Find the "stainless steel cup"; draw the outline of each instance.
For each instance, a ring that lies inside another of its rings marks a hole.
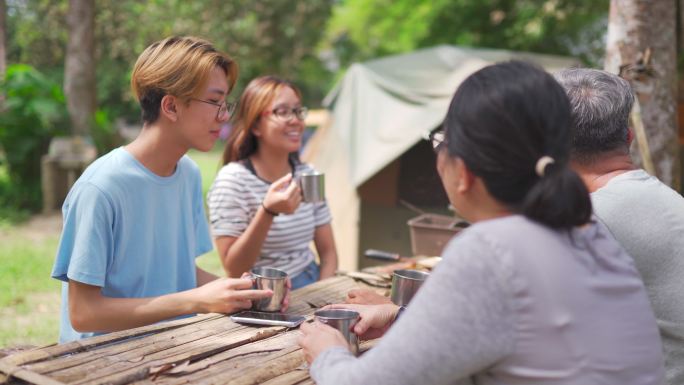
[[[302,192],[303,202],[320,202],[324,201],[325,197],[324,184],[325,186],[324,178],[324,174],[316,171],[299,174],[298,178],[300,186]]]
[[[314,313],[315,320],[328,325],[340,331],[349,344],[354,355],[358,355],[359,346],[358,345],[358,336],[351,330],[358,321],[360,316],[358,312],[344,309],[332,309],[330,310],[319,310]]]
[[[393,303],[399,306],[405,306],[407,305],[429,275],[429,273],[417,270],[396,270],[393,275],[391,293],[391,299]]]
[[[270,298],[265,298],[258,300],[253,300],[253,304],[252,309],[260,311],[274,312],[282,310],[282,302],[286,296],[288,291],[286,283],[288,274],[281,270],[268,267],[254,267],[251,271],[253,282],[253,289],[270,290],[274,293]]]

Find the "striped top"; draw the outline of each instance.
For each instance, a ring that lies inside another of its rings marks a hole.
[[[261,204],[271,184],[260,178],[241,161],[228,163],[220,170],[207,195],[212,234],[215,237],[225,236],[238,237],[245,231]],[[310,246],[316,227],[330,223],[331,218],[329,209],[326,202],[312,203],[302,202],[294,213],[289,215],[282,214],[275,217],[263,245],[255,266],[259,267],[266,266],[281,269],[293,277],[302,272],[315,258]],[[314,169],[306,164],[297,164],[295,168],[295,176],[305,172],[310,172]]]

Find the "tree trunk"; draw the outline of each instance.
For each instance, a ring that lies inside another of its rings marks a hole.
[[[678,55],[680,56],[684,55],[684,0],[677,0],[678,10],[678,20],[677,24],[678,42]],[[680,98],[683,96],[680,92]]]
[[[641,107],[641,112],[651,154],[655,167],[656,175],[665,183],[676,189],[680,189],[680,171],[677,120],[676,27],[676,0],[611,0],[605,69],[613,73],[618,73],[630,82]],[[633,151],[638,165],[641,159]]]
[[[680,165],[680,177],[684,175],[683,171],[684,169],[684,0],[678,0],[678,16],[677,29],[678,45],[677,54],[679,66],[678,71],[679,78],[678,83],[678,125],[679,139],[678,143],[679,147]],[[680,178],[680,183],[682,182]]]
[[[80,136],[88,136],[93,119],[96,106],[95,61],[94,52],[94,19],[95,5],[93,0],[69,0],[69,8],[67,16],[67,22],[69,26],[69,36],[65,62],[65,72],[64,89],[67,100],[68,109],[72,124],[72,134]]]
[[[0,79],[4,78],[6,71],[6,59],[7,55],[6,48],[6,29],[7,31],[6,23],[6,19],[7,9],[5,0],[0,0]],[[0,95],[0,100],[1,102],[2,95]]]

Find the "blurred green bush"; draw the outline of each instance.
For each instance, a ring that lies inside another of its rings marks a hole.
[[[51,137],[66,134],[69,122],[65,99],[60,85],[32,67],[24,64],[15,64],[8,67],[5,78],[0,84],[0,91],[5,97],[0,116],[0,148],[2,152],[0,159],[0,165],[6,169],[5,178],[0,179],[0,207],[11,207],[18,210],[37,211],[41,206],[40,170],[41,156],[46,155]]]

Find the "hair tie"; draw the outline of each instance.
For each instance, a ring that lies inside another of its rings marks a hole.
[[[553,164],[555,161],[552,157],[548,156],[542,156],[536,163],[535,169],[536,173],[539,177],[543,177],[545,175],[545,171],[546,167],[550,164]]]

